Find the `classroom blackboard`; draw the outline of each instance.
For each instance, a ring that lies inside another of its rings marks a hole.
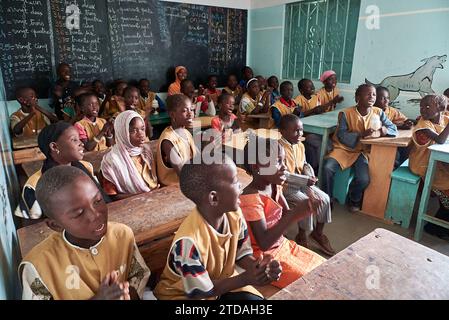
[[[129,81],[144,78],[150,79],[152,89],[156,91],[165,91],[169,83],[174,80],[174,66],[185,65],[189,71],[189,78],[197,83],[206,81],[208,74],[219,74],[219,84],[224,85],[226,73],[238,73],[246,61],[247,11],[234,9],[150,0],[31,0],[23,1],[7,0],[0,3],[0,36],[1,66],[8,99],[14,99],[14,87],[28,85],[36,88],[40,98],[47,97],[51,79],[55,79],[57,63],[64,61],[71,65],[74,78],[77,82],[99,79],[106,81],[121,78]]]

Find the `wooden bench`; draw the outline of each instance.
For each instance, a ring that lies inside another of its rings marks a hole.
[[[270,298],[274,300],[322,300],[326,299],[341,300],[378,300],[386,299],[390,300],[399,299],[449,299],[449,257],[435,251],[406,238],[384,229],[377,229],[360,239]]]

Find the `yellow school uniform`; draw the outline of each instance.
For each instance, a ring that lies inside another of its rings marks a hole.
[[[285,164],[287,168],[288,172],[293,173],[301,174],[304,166],[305,160],[305,149],[304,145],[300,142],[296,144],[292,144],[282,137],[279,141],[280,145],[284,148],[285,152]]]
[[[263,95],[260,93],[254,100],[246,91],[242,97],[238,110],[237,115],[240,119],[242,131],[244,131],[249,128],[256,129],[258,128],[258,123],[257,119],[253,119],[246,117],[258,106],[256,105],[264,104],[263,99],[262,101]]]
[[[419,135],[419,131],[423,129],[428,129],[438,134],[442,132],[449,122],[449,117],[441,116],[439,125],[428,120],[420,119],[414,128],[412,138],[413,144],[409,156],[409,167],[412,172],[424,178],[426,174],[430,155],[429,146],[435,144],[433,140]],[[435,173],[433,183],[433,187],[439,190],[449,190],[449,165],[439,162],[437,162],[436,172]]]
[[[156,298],[164,300],[187,299],[188,295],[196,291],[207,292],[213,289],[212,280],[222,280],[239,275],[235,267],[236,261],[252,253],[251,246],[245,221],[240,211],[224,213],[223,229],[221,233],[212,228],[204,219],[196,207],[184,220],[175,235],[170,251],[168,260],[159,282],[154,291]],[[245,291],[263,297],[253,286],[246,286],[232,291],[235,292]],[[170,261],[177,261],[179,266],[176,270]]]
[[[23,287],[23,299],[53,300],[84,300],[92,298],[97,292],[103,279],[112,271],[118,271],[118,282],[128,281],[141,297],[151,272],[146,265],[135,243],[133,232],[128,226],[110,221],[107,226],[107,233],[97,244],[89,249],[80,248],[70,243],[65,236],[65,233],[54,233],[33,248],[25,257],[19,267],[19,272],[21,276]]]
[[[268,129],[272,129],[277,127],[274,120],[272,116],[272,110],[273,108],[278,110],[281,115],[281,117],[290,114],[295,110],[296,106],[296,104],[294,100],[290,100],[291,104],[290,106],[289,106],[284,103],[289,103],[284,101],[284,99],[281,98],[275,102],[270,108],[269,115],[270,113],[270,119],[268,127]]]
[[[239,86],[237,86],[235,90],[233,90],[226,86],[223,90],[224,91],[229,94],[233,96],[236,101],[240,94],[241,96],[243,91],[242,88]]]
[[[76,123],[75,126],[77,128],[80,135],[80,139],[84,139],[91,140],[100,133],[107,121],[105,119],[97,117],[94,123],[86,117]],[[106,142],[106,138],[103,136],[100,140],[100,142],[96,144],[95,148],[92,150],[99,151],[104,150],[108,148]]]
[[[110,99],[110,100],[105,103],[105,106],[103,111],[101,115],[101,117],[107,120],[108,120],[112,117],[115,117],[120,111],[125,109],[125,103],[123,97],[114,95]]]
[[[303,95],[298,95],[294,100],[297,105],[301,106],[301,111],[304,112],[312,110],[321,104],[319,99],[318,95],[312,95],[310,100],[306,99]]]
[[[16,135],[14,136],[24,136],[26,137],[38,135],[38,134],[46,125],[50,124],[50,120],[42,113],[40,111],[36,110],[34,115],[27,123],[23,128],[22,134]],[[20,109],[13,113],[10,117],[10,125],[12,131],[16,125],[30,114],[26,113]]]
[[[327,92],[324,87],[318,91],[316,95],[317,95],[321,105],[324,105],[331,101],[333,99],[340,94],[339,90],[338,88],[334,88],[331,92]],[[330,106],[326,108],[325,112],[333,111],[335,108],[335,106]]]
[[[167,166],[168,160],[167,158],[163,159],[161,146],[163,141],[166,140],[170,141],[174,145],[174,150],[183,162],[185,162],[194,157],[196,153],[196,148],[192,136],[188,130],[184,129],[183,128],[184,134],[187,138],[185,141],[170,125],[162,133],[158,141],[157,156],[156,155],[157,163],[157,173],[159,182],[167,186],[177,184],[179,183],[179,179],[174,169]]]
[[[401,124],[403,124],[407,119],[407,117],[397,109],[389,106],[384,110],[384,112],[388,119],[396,125]]]
[[[362,153],[367,158],[369,157],[370,147],[367,145],[363,144],[359,141],[354,149],[352,149],[340,142],[337,136],[338,126],[333,136],[333,149],[328,157],[334,158],[340,165],[342,170],[343,170],[352,166]],[[362,117],[355,106],[353,107],[347,108],[339,113],[339,121],[342,114],[345,114],[349,131],[354,132],[362,133],[370,127],[371,118],[376,115],[380,117],[382,110],[376,107],[372,107],[370,111],[366,116]]]

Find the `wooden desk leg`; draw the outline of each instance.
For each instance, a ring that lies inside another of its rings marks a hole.
[[[364,197],[362,207],[362,212],[369,215],[382,219],[384,219],[385,212],[387,203],[391,180],[391,174],[394,168],[394,164],[396,156],[397,147],[393,146],[372,145],[369,160],[369,167],[370,183],[364,193]]]
[[[433,158],[432,153],[431,153],[425,179],[424,186],[421,197],[419,208],[414,236],[415,241],[420,241],[424,225],[424,216],[426,215],[432,183],[434,175],[436,168],[436,162]]]
[[[324,158],[327,152],[327,148],[329,137],[329,133],[327,129],[324,129],[324,131],[322,134],[322,138],[320,154],[319,162],[318,177],[318,187],[322,188],[322,176],[323,168]]]

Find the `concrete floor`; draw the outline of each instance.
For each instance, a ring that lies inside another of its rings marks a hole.
[[[418,206],[415,207],[415,212],[412,219],[411,225],[409,229],[402,228],[401,226],[388,223],[369,216],[362,213],[352,213],[347,210],[346,207],[336,203],[332,215],[333,222],[325,226],[324,231],[336,252],[341,251],[359,239],[377,228],[382,228],[386,229],[413,240],[416,221],[417,209]],[[449,256],[449,241],[443,240],[423,232],[423,236],[420,243],[441,253]],[[297,232],[297,226],[291,226],[285,235],[290,239],[294,239]],[[429,212],[434,213],[438,207],[437,199],[430,199],[429,208]],[[312,246],[311,249],[320,254],[322,253]],[[329,257],[322,255],[326,258]]]

